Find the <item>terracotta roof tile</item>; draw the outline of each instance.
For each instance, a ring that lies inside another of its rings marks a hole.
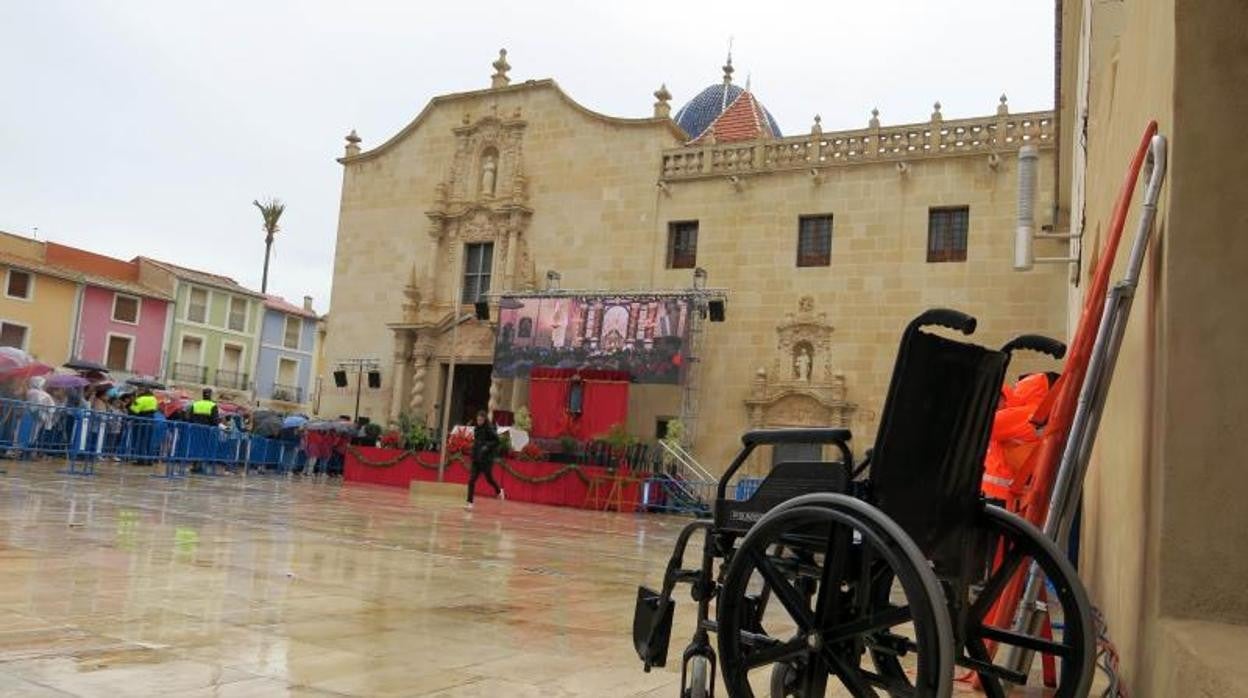
[[[210,286],[257,298],[265,298],[262,294],[243,286],[231,278],[225,276],[193,269],[146,257],[137,257],[154,265],[165,269],[176,276],[187,280],[193,283]]]
[[[716,143],[729,143],[775,137],[769,121],[751,92],[743,91],[693,142],[704,142],[710,134]]]
[[[137,283],[86,273],[70,267],[21,256],[0,252],[0,264],[50,276],[76,283],[83,283],[134,295],[166,300],[172,300],[169,296],[157,290]]]
[[[311,319],[319,319],[317,314],[302,307],[294,304],[279,296],[273,295],[267,295],[265,298],[265,307],[279,311]]]

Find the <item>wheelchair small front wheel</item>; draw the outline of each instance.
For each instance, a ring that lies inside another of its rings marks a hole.
[[[851,497],[829,494],[796,506],[779,507],[760,520],[740,542],[723,577],[717,615],[719,658],[725,687],[732,698],[748,698],[768,694],[774,698],[821,698],[828,694],[861,696],[904,695],[919,698],[947,698],[952,690],[954,650],[953,635],[944,597],[932,570],[911,539],[898,526],[875,508]],[[872,670],[866,656],[889,651],[900,657],[910,679],[904,683]],[[752,608],[746,599],[762,592],[771,599],[764,609]],[[883,579],[890,579],[893,592],[884,598],[877,592]]]
[[[690,661],[690,681],[688,694],[689,698],[710,698],[710,661],[704,656],[694,656]]]

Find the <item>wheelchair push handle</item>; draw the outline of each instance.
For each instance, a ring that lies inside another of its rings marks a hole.
[[[972,316],[953,309],[941,308],[936,308],[925,311],[910,323],[910,329],[917,329],[923,326],[935,325],[958,331],[965,335],[973,334],[977,325],[977,320]]]
[[[1048,355],[1059,360],[1064,358],[1067,348],[1063,342],[1041,335],[1027,334],[1016,337],[1005,345],[1001,350],[1006,353],[1011,353],[1016,350],[1028,350]]]

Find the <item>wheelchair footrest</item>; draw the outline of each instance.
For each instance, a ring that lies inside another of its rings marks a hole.
[[[634,645],[640,659],[645,663],[646,669],[665,666],[670,640],[675,603],[672,599],[642,585],[638,590],[633,623],[633,635]]]

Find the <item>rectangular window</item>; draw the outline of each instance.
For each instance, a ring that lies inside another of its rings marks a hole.
[[[226,344],[224,348],[221,370],[236,373],[241,373],[243,361],[243,348],[239,346]]]
[[[203,324],[207,323],[208,307],[208,301],[209,295],[206,289],[192,288],[189,293],[189,299],[187,315],[188,321]]]
[[[236,297],[231,297],[229,305],[228,328],[231,330],[240,332],[245,330],[247,309],[247,300]]]
[[[31,292],[32,280],[31,275],[27,272],[9,268],[6,281],[6,296],[11,298],[27,300],[31,297]]]
[[[483,299],[489,293],[491,282],[493,243],[475,243],[465,245],[465,261],[463,290],[461,302],[465,304],[474,303]]]
[[[123,336],[109,336],[108,339],[105,366],[111,371],[130,371],[129,359],[130,359],[131,338]]]
[[[819,215],[817,216],[803,216],[799,218],[799,231],[797,253],[797,267],[805,267],[830,266],[832,231],[832,215]]]
[[[26,349],[28,334],[28,328],[24,326],[12,323],[5,322],[0,324],[0,346],[11,347],[22,349]]]
[[[297,362],[283,357],[279,362],[277,383],[284,387],[294,387],[297,381],[298,366]]]
[[[661,440],[667,437],[669,424],[673,418],[669,417],[660,417],[656,419],[655,428],[655,440]]]
[[[966,261],[967,249],[967,235],[969,223],[969,207],[954,207],[930,208],[927,253],[927,262],[959,262]]]
[[[696,264],[699,222],[695,221],[669,222],[669,228],[666,265],[668,269],[690,269],[695,268]]]
[[[115,293],[112,314],[113,321],[129,324],[138,324],[139,314],[139,306],[140,302],[138,298]]]
[[[302,333],[302,323],[300,319],[292,316],[286,316],[284,329],[283,346],[289,349],[299,349],[301,333]]]
[[[179,358],[179,362],[197,367],[202,365],[202,341],[199,337],[186,336],[184,335],[181,340]]]

